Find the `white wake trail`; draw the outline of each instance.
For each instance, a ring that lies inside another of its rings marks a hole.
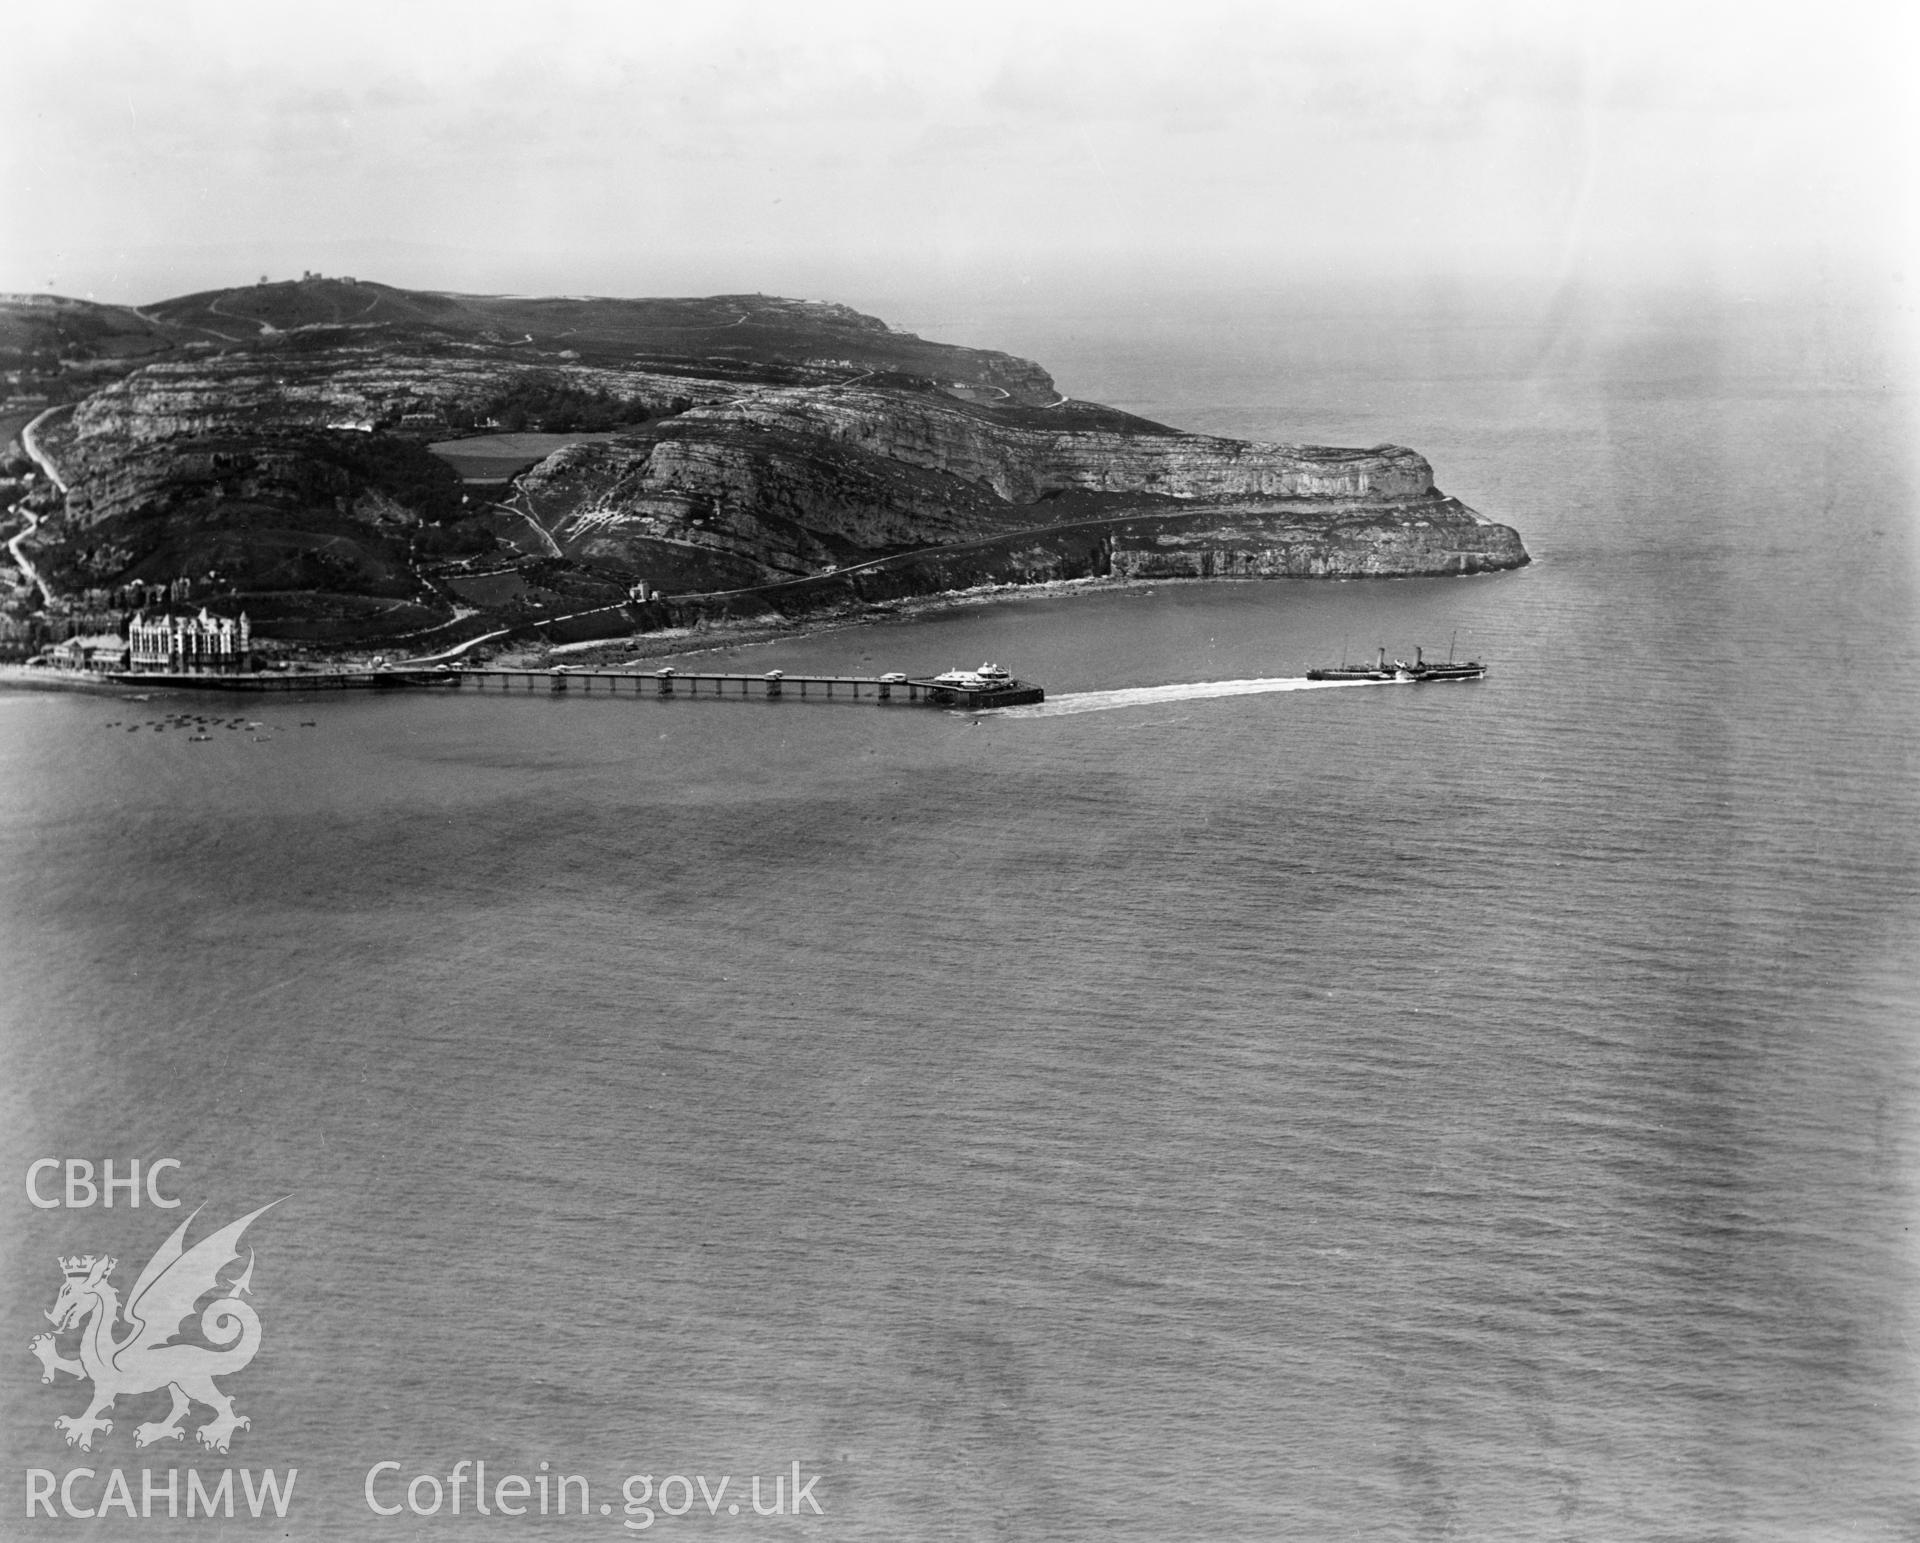
[[[1224,697],[1294,691],[1329,689],[1360,685],[1391,684],[1395,682],[1353,681],[1314,681],[1299,677],[1287,677],[1201,682],[1067,694],[1037,704],[983,710],[982,715],[1022,718],[1041,718],[1132,707]]]

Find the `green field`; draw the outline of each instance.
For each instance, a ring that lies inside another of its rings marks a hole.
[[[428,449],[454,467],[459,476],[469,481],[499,481],[508,479],[518,471],[571,444],[609,441],[617,436],[612,432],[544,433],[522,432],[518,433],[484,435],[429,444]]]

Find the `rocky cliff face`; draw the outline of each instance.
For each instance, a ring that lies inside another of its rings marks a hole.
[[[1159,502],[1281,500],[1255,543],[1293,531],[1284,563],[1263,572],[1306,572],[1320,516],[1341,509],[1389,523],[1474,524],[1469,511],[1435,494],[1425,459],[1399,446],[1356,450],[1254,444],[1167,431],[1123,432],[1090,411],[1054,411],[1038,426],[931,393],[866,389],[800,390],[780,388],[745,393],[682,415],[643,442],[571,448],[523,478],[522,488],[565,551],[609,561],[636,556],[632,541],[667,541],[760,562],[769,580],[904,548],[968,540],[1060,518],[1045,502],[1065,493]]]
[[[1454,499],[1438,494],[1418,500],[1333,501],[1332,508],[1298,500],[1261,508],[1227,508],[1171,519],[1134,521],[1116,532],[1111,548],[1110,573],[1119,578],[1411,577],[1468,574],[1522,566],[1528,559],[1516,531],[1486,520]]]
[[[769,580],[898,549],[941,543],[1005,527],[1009,509],[992,492],[941,468],[909,465],[868,451],[702,418],[697,411],[625,442],[575,446],[557,453],[521,479],[519,492],[566,552],[584,559],[634,560],[633,542],[669,541],[693,549],[721,552],[758,564]]]
[[[212,570],[272,630],[265,593],[320,587],[349,598],[407,596],[413,622],[469,604],[486,586],[437,576],[449,556],[572,565],[595,595],[643,581],[653,590],[696,595],[778,584],[787,604],[895,595],[947,584],[1102,573],[1136,577],[1347,576],[1477,572],[1526,562],[1519,538],[1435,490],[1429,464],[1413,450],[1252,443],[1185,433],[1057,396],[1043,369],[1012,357],[929,345],[857,313],[748,296],[684,302],[501,302],[482,317],[528,327],[525,347],[445,336],[380,339],[364,329],[314,323],[283,334],[265,319],[272,304],[345,305],[320,293],[252,296],[265,342],[221,351],[195,342],[88,395],[64,432],[60,451],[71,488],[54,557],[88,585]],[[621,425],[610,440],[568,444],[506,486],[467,484],[424,447],[527,398],[589,403]],[[646,328],[649,343],[684,323],[723,355],[619,359],[607,333],[594,360],[535,340],[537,326],[570,338],[595,305],[596,326]],[[417,328],[459,298],[394,293],[378,301]],[[172,305],[185,316],[241,318],[233,293]],[[873,361],[926,365],[927,375],[870,367]]]
[[[357,347],[310,353],[238,354],[152,364],[92,395],[76,409],[73,422],[77,453],[84,458],[101,448],[286,428],[380,431],[423,440],[450,436],[456,418],[474,413],[527,377],[566,384],[579,391],[601,393],[655,415],[670,411],[676,401],[721,402],[738,393],[739,384],[705,378],[547,363],[522,363],[488,354],[431,356]]]
[[[986,486],[1005,502],[1023,505],[1064,490],[1120,494],[1144,493],[1195,499],[1317,497],[1330,498],[1405,498],[1431,492],[1432,476],[1427,461],[1409,449],[1386,445],[1364,450],[1265,444],[1178,433],[1147,424],[1151,432],[1123,432],[1081,424],[1085,413],[1069,403],[1054,411],[1026,412],[1011,421],[990,409],[931,394],[847,389],[807,391],[771,389],[702,409],[702,420],[779,432],[793,438],[850,447],[905,464],[943,471]]]

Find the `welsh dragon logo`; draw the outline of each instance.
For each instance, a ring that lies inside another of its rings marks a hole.
[[[110,1257],[90,1255],[59,1259],[65,1281],[47,1317],[55,1331],[36,1336],[28,1347],[43,1365],[42,1383],[52,1383],[59,1372],[93,1382],[93,1400],[84,1413],[54,1420],[69,1446],[91,1451],[95,1434],[111,1432],[112,1420],[104,1417],[118,1397],[169,1389],[173,1404],[167,1419],[140,1423],[134,1433],[136,1448],[165,1439],[184,1440],[183,1419],[194,1402],[212,1408],[215,1418],[195,1430],[198,1441],[215,1452],[227,1452],[234,1431],[251,1425],[213,1381],[240,1371],[252,1361],[261,1343],[261,1326],[253,1307],[240,1298],[252,1288],[253,1256],[249,1248],[246,1270],[228,1283],[218,1273],[237,1259],[239,1238],[248,1226],[275,1203],[259,1208],[186,1249],[184,1239],[198,1209],[163,1243],[136,1279],[123,1308],[109,1278],[118,1261]],[[168,1343],[187,1327],[201,1298],[224,1284],[229,1289],[198,1314],[199,1330],[209,1344]],[[79,1329],[78,1360],[59,1354],[57,1336]],[[116,1338],[116,1323],[123,1315],[128,1329]]]

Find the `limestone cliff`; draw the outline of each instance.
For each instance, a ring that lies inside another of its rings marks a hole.
[[[1331,500],[1323,505],[1300,500],[1247,507],[1224,507],[1175,519],[1134,520],[1114,535],[1109,571],[1118,578],[1404,577],[1478,573],[1522,566],[1528,559],[1516,531],[1483,518],[1455,499],[1437,495],[1405,500]]]
[[[461,615],[524,618],[591,598],[596,615],[632,586],[677,597],[668,611],[804,609],[985,581],[1082,576],[1244,578],[1470,573],[1525,563],[1519,536],[1438,492],[1424,457],[1393,444],[1360,449],[1246,442],[1188,433],[1059,396],[1041,367],[1011,356],[926,343],[844,308],[737,295],[699,302],[515,301],[424,295],[328,281],[187,298],[139,312],[142,354],[81,399],[57,447],[71,494],[46,533],[49,565],[71,585],[188,577],[288,635],[434,631]],[[469,431],[547,429],[510,483],[461,478],[425,446]],[[243,343],[203,335],[245,321],[261,330]],[[677,355],[667,344],[683,333],[704,351]],[[583,422],[600,429],[587,443],[567,431]]]
[[[1413,451],[1390,445],[1358,450],[1264,444],[1185,434],[1136,420],[1126,429],[1106,428],[1100,411],[1067,402],[1059,410],[1008,414],[935,394],[851,389],[808,391],[772,389],[743,396],[703,410],[703,420],[785,433],[793,438],[847,446],[914,466],[942,470],[981,484],[1009,503],[1029,504],[1050,493],[1072,490],[1207,499],[1250,497],[1400,498],[1431,492],[1431,467]]]
[[[1479,571],[1525,561],[1517,536],[1435,491],[1426,460],[1401,446],[1357,450],[1257,444],[1180,433],[1155,425],[1118,429],[1103,410],[1078,406],[1018,415],[928,392],[861,388],[807,391],[769,388],[693,409],[641,441],[571,448],[522,478],[521,491],[563,550],[585,558],[644,566],[645,544],[664,541],[757,562],[768,581],[907,548],[973,540],[1018,528],[1057,524],[1065,513],[1130,504],[1151,508],[1232,501],[1247,507],[1208,536],[1191,526],[1165,549],[1115,550],[1111,571],[1124,575],[1258,576]]]
[[[288,428],[384,431],[415,439],[437,439],[454,433],[457,417],[475,412],[527,375],[564,381],[581,391],[598,392],[656,415],[670,411],[676,400],[719,403],[738,393],[739,384],[694,376],[517,361],[485,352],[432,355],[350,346],[311,352],[247,353],[154,363],[88,397],[74,412],[73,427],[80,456],[115,446]]]

